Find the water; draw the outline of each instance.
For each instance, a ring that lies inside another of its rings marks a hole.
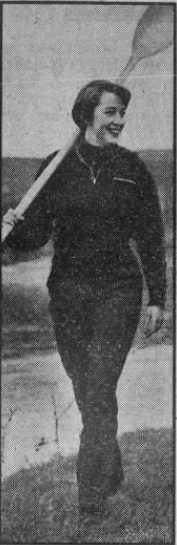
[[[2,436],[4,443],[2,450],[3,457],[2,470],[2,477],[4,478],[23,467],[28,468],[32,465],[47,462],[52,456],[58,452],[64,456],[77,453],[79,446],[79,435],[82,428],[80,415],[75,402],[71,381],[67,376],[57,353],[53,352],[45,355],[26,356],[22,358],[5,360],[2,364]],[[132,350],[127,359],[119,384],[117,393],[119,408],[119,436],[125,432],[148,428],[170,428],[172,424],[172,347],[168,345],[159,345],[139,350]],[[56,437],[55,405],[58,419],[58,437]],[[10,416],[14,410],[12,418]]]

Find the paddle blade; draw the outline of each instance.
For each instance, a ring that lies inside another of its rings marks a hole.
[[[132,50],[134,62],[138,62],[140,59],[154,55],[162,51],[168,47],[173,43],[174,23],[174,9],[172,5],[157,5],[151,4],[144,13],[139,21],[135,32],[132,46]]]

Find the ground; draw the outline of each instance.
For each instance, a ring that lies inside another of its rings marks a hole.
[[[76,474],[76,455],[78,448],[81,425],[80,416],[75,403],[71,383],[66,374],[56,350],[48,308],[47,294],[45,284],[51,259],[46,258],[3,268],[3,319],[2,404],[2,543],[71,543],[76,532],[78,508]],[[122,490],[109,501],[108,510],[98,536],[88,535],[88,542],[123,543],[173,543],[173,477],[172,396],[172,372],[171,265],[169,261],[168,272],[169,276],[167,305],[164,325],[160,333],[148,340],[144,337],[142,320],[133,346],[127,359],[117,390],[119,410],[119,439],[122,452],[125,478]]]

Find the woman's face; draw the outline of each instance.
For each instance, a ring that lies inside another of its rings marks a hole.
[[[103,91],[99,104],[96,108],[95,107],[93,121],[88,125],[94,137],[96,145],[102,146],[108,143],[116,143],[117,140],[124,126],[123,119],[125,112],[125,106],[119,97],[117,97],[114,93]]]

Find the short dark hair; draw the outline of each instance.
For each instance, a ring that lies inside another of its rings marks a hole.
[[[94,80],[81,89],[77,97],[72,110],[72,116],[74,121],[78,126],[81,130],[85,129],[88,123],[92,122],[95,108],[97,107],[100,101],[101,96],[104,91],[108,92],[113,93],[122,100],[122,101],[126,108],[128,104],[131,97],[130,91],[126,88],[119,85],[106,80]]]

